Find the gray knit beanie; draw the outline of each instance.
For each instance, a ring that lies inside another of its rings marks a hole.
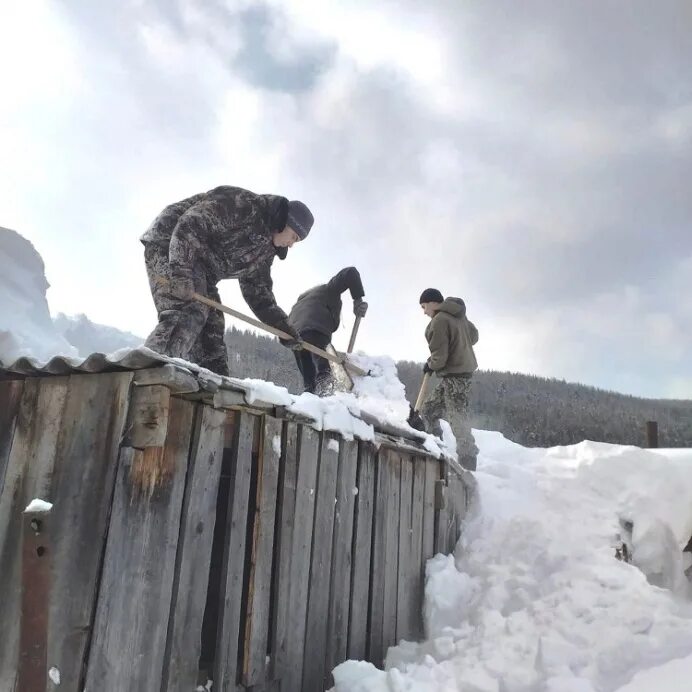
[[[287,223],[299,236],[303,240],[307,237],[314,223],[314,218],[308,207],[303,202],[293,200],[288,202],[288,208]]]

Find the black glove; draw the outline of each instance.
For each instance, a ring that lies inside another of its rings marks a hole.
[[[368,308],[368,304],[362,297],[354,300],[353,305],[353,312],[356,317],[364,318],[367,312]]]
[[[168,288],[170,294],[179,300],[184,301],[191,301],[193,297],[192,295],[194,291],[194,283],[192,279],[188,277],[171,277]]]
[[[426,362],[423,367],[423,373],[426,374],[431,374],[434,372],[430,366],[428,362]]]
[[[303,341],[298,331],[289,324],[281,325],[281,330],[291,335],[292,339],[280,339],[280,343],[284,346],[295,351],[303,349]]]

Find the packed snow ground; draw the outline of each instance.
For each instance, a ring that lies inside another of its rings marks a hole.
[[[492,432],[474,431],[480,450],[477,478],[479,495],[454,556],[437,556],[428,562],[424,616],[428,640],[418,644],[404,642],[388,651],[386,673],[365,662],[345,662],[334,670],[335,692],[433,692],[679,692],[692,690],[692,610],[689,553],[681,553],[692,533],[692,450],[656,451],[590,442],[550,449],[525,449]],[[624,542],[632,553],[631,565],[614,557]]]

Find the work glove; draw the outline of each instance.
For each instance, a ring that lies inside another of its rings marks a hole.
[[[280,328],[285,332],[291,335],[292,339],[280,339],[280,343],[284,346],[295,351],[303,349],[303,341],[297,330],[289,324],[283,324]]]
[[[426,374],[431,374],[434,372],[430,366],[428,362],[426,362],[423,367],[423,373]]]
[[[192,279],[187,277],[171,277],[169,284],[169,291],[172,296],[182,301],[190,301],[193,297],[192,295],[194,291],[194,283]]]
[[[353,312],[356,317],[364,318],[367,312],[368,308],[368,303],[364,301],[362,297],[354,300],[353,305]]]

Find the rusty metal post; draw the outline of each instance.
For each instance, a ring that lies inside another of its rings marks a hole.
[[[18,690],[25,692],[45,692],[47,685],[47,640],[49,609],[51,551],[52,547],[50,527],[51,510],[34,511],[27,508],[23,515],[22,574],[19,663],[18,668]]]
[[[658,425],[656,421],[647,421],[646,425],[647,445],[648,448],[658,448],[659,444],[658,437]]]

